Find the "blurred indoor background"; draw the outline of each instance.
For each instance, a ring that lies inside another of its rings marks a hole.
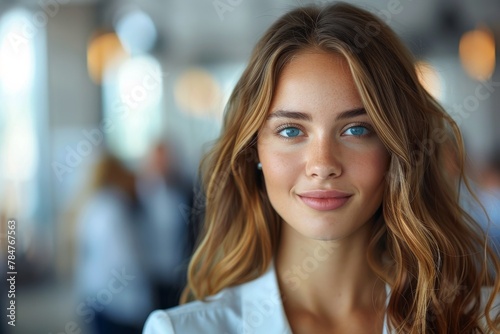
[[[0,0],[0,219],[1,248],[0,269],[7,273],[6,235],[8,218],[16,219],[16,327],[9,326],[3,313],[0,333],[92,333],[97,326],[102,332],[113,333],[112,328],[121,328],[120,334],[140,327],[152,308],[172,306],[184,279],[183,274],[203,211],[203,195],[198,190],[196,176],[199,160],[219,133],[224,105],[258,38],[282,13],[301,4],[324,4],[332,1],[198,0]],[[422,80],[431,93],[444,105],[462,129],[476,184],[495,219],[499,217],[500,161],[500,73],[495,68],[500,37],[500,0],[372,0],[352,2],[378,14],[398,33],[417,57]],[[2,288],[2,310],[8,301]]]

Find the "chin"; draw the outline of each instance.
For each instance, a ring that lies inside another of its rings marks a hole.
[[[330,220],[326,221],[319,221],[317,220],[312,222],[306,226],[300,226],[299,228],[295,228],[292,226],[297,232],[306,237],[310,239],[325,241],[333,241],[340,240],[351,237],[356,235],[369,225],[367,222],[356,227],[353,222],[348,222],[345,220],[343,220],[343,224],[339,226],[339,223],[332,222],[331,218]]]

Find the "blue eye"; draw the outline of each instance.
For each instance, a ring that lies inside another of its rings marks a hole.
[[[280,135],[287,138],[293,138],[299,136],[302,131],[299,129],[295,127],[287,127],[279,132]]]
[[[360,137],[368,134],[369,132],[369,131],[366,127],[362,126],[354,126],[349,128],[343,133],[349,136],[355,136]]]

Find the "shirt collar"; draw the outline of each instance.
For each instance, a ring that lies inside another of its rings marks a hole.
[[[292,334],[292,332],[284,310],[281,293],[278,284],[273,260],[265,273],[256,279],[244,284],[241,291],[242,303],[243,328],[240,332],[246,334],[268,332],[284,334]],[[389,300],[391,291],[390,287],[386,283],[386,307]],[[387,334],[387,315],[384,315],[383,334]]]
[[[247,334],[254,333],[270,332],[275,333],[283,333],[291,334],[292,332],[288,323],[284,309],[275,271],[274,262],[272,262],[266,272],[256,279],[247,283],[242,290],[242,304],[243,326],[243,333]]]

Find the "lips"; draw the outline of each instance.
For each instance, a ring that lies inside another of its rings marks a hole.
[[[303,203],[313,209],[321,211],[328,211],[337,209],[345,205],[352,195],[347,193],[335,190],[316,190],[312,191],[309,191],[298,194]]]

